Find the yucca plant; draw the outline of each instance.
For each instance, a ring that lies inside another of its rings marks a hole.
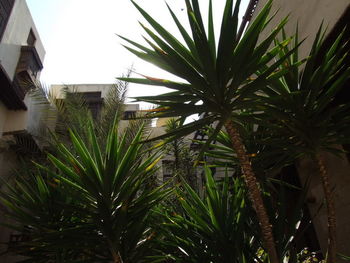
[[[211,171],[206,165],[204,169],[206,182],[204,192],[204,197],[201,197],[184,181],[182,187],[177,189],[176,194],[179,203],[182,210],[177,209],[175,213],[171,205],[160,211],[160,217],[164,218],[164,222],[160,226],[158,231],[163,232],[163,238],[159,239],[159,250],[158,255],[150,257],[155,262],[191,262],[195,263],[204,262],[235,262],[239,263],[256,261],[257,262],[269,262],[266,251],[262,247],[262,242],[259,228],[253,210],[249,204],[243,180],[239,178],[226,177],[221,180],[214,180]],[[299,226],[303,216],[302,208],[304,204],[305,195],[303,190],[294,190],[299,193],[299,197],[292,209],[286,207],[286,187],[281,184],[279,190],[273,198],[269,194],[265,196],[274,226],[276,236],[278,253],[283,262],[298,263],[298,253],[296,245],[301,230]]]
[[[297,247],[301,248],[297,240],[302,236],[303,229],[300,228],[300,223],[303,219],[308,226],[304,218],[305,203],[308,186],[300,187],[286,182],[285,170],[284,168],[294,163],[295,159],[286,153],[285,148],[289,144],[285,142],[285,138],[280,138],[274,135],[271,129],[251,124],[247,124],[240,127],[242,137],[247,148],[247,152],[251,155],[252,164],[257,175],[264,180],[264,190],[269,194],[265,196],[265,202],[268,208],[268,213],[273,226],[274,235],[276,239],[276,247],[279,258],[283,258],[285,262],[298,262],[299,254]],[[211,158],[211,162],[210,167],[220,168],[225,167],[229,173],[235,178],[239,178],[240,172],[238,168],[239,162],[235,153],[232,149],[230,139],[226,132],[220,131],[215,141],[206,151],[205,155]],[[290,194],[293,193],[293,202],[289,202]]]
[[[269,0],[239,40],[237,32],[240,1],[227,0],[223,13],[220,34],[217,45],[214,29],[212,6],[212,0],[209,1],[208,26],[204,26],[198,0],[185,0],[190,28],[189,33],[168,6],[170,14],[182,35],[184,42],[177,39],[163,27],[143,9],[133,1],[132,2],[151,26],[153,30],[141,24],[148,36],[146,40],[151,48],[142,45],[126,38],[122,37],[130,45],[125,47],[139,57],[184,80],[183,82],[178,82],[145,76],[145,78],[134,78],[122,79],[131,82],[148,85],[163,86],[174,90],[163,95],[140,97],[136,100],[150,102],[158,105],[148,117],[176,117],[181,116],[182,121],[194,113],[204,117],[183,126],[160,138],[170,137],[174,138],[189,134],[207,125],[217,123],[215,130],[208,138],[207,146],[224,126],[232,140],[232,146],[238,157],[248,189],[249,195],[259,220],[265,246],[273,263],[281,262],[277,256],[270,223],[262,200],[258,182],[255,176],[248,156],[237,127],[237,115],[243,110],[250,107],[255,101],[249,100],[250,96],[284,73],[286,71],[274,72],[285,58],[274,60],[275,56],[290,40],[285,40],[268,50],[288,19],[283,19],[267,37],[258,42],[261,33],[270,21],[269,17],[272,1]],[[257,78],[252,78],[256,72],[263,71]],[[269,63],[269,68],[264,66]]]
[[[160,249],[158,255],[152,257],[153,260],[172,262],[193,262],[197,263],[201,262],[205,263],[214,262],[241,262],[250,261],[259,256],[255,253],[261,248],[261,242],[259,233],[259,229],[254,212],[251,207],[247,205],[245,188],[241,179],[232,180],[232,178],[227,177],[221,182],[216,182],[213,177],[209,168],[204,167],[206,183],[204,193],[205,197],[201,198],[185,181],[176,192],[176,197],[180,205],[181,209],[173,212],[172,207],[166,207],[162,212],[160,216],[164,218],[164,222],[160,228],[163,233],[163,237],[159,245]]]
[[[330,184],[330,180],[322,153],[329,152],[337,154],[341,153],[336,145],[348,142],[349,134],[347,128],[350,124],[349,113],[349,105],[335,103],[335,97],[342,89],[346,80],[350,78],[350,68],[344,63],[347,54],[342,43],[342,34],[326,49],[322,45],[325,32],[323,31],[321,26],[317,33],[305,65],[301,68],[295,67],[286,74],[268,85],[264,91],[258,94],[260,100],[264,102],[263,114],[266,118],[263,122],[271,128],[277,136],[283,139],[288,145],[285,152],[294,158],[310,157],[317,165],[322,182],[328,214],[328,257],[327,262],[336,262],[336,227],[335,206]],[[279,70],[283,71],[299,61],[297,51],[280,65]],[[278,57],[284,57],[294,46],[282,49]],[[297,45],[297,39],[293,45]]]
[[[143,262],[153,235],[149,225],[149,218],[152,208],[162,200],[168,193],[160,188],[148,188],[146,182],[156,171],[155,165],[160,157],[156,154],[145,156],[141,142],[144,138],[144,127],[140,126],[133,140],[129,142],[126,134],[120,135],[118,131],[117,117],[109,132],[105,149],[101,149],[97,141],[95,130],[91,119],[87,126],[87,141],[82,140],[79,134],[71,130],[70,135],[72,143],[72,149],[68,149],[62,142],[57,141],[57,154],[48,157],[56,169],[37,164],[38,169],[46,174],[46,179],[39,173],[35,175],[35,181],[28,184],[20,180],[16,181],[14,187],[9,186],[12,191],[2,193],[1,198],[3,204],[7,206],[10,216],[14,221],[13,228],[24,227],[30,229],[29,234],[36,233],[29,242],[24,241],[21,245],[26,250],[20,250],[21,254],[31,257],[35,255],[35,250],[42,251],[62,251],[67,252],[67,259],[72,260],[71,253],[78,253],[77,258],[85,262],[107,261],[120,262]],[[52,218],[48,221],[48,217],[52,212]],[[40,262],[33,258],[31,262]],[[56,191],[61,198],[55,196]],[[55,210],[59,216],[55,217]]]
[[[305,208],[306,195],[308,188],[308,181],[307,179],[306,184],[301,187],[286,182],[286,175],[283,175],[283,169],[277,179],[270,180],[269,184],[266,184],[265,190],[268,190],[269,194],[265,196],[268,210],[276,239],[278,255],[282,258],[284,262],[292,263],[303,262],[302,257],[300,257],[301,252],[300,250],[304,249],[305,243],[302,243],[303,236],[311,223],[310,219],[305,216]]]
[[[33,169],[26,171],[23,170],[19,171],[14,180],[10,181],[0,195],[1,202],[6,208],[6,214],[8,218],[6,226],[17,232],[21,238],[16,242],[9,242],[8,252],[26,257],[22,262],[67,262],[67,260],[73,260],[76,262],[83,260],[99,259],[104,262],[103,259],[107,260],[103,252],[104,250],[102,246],[95,243],[96,237],[91,240],[91,236],[96,234],[94,227],[84,222],[87,217],[78,210],[67,209],[68,206],[74,206],[75,200],[68,193],[69,189],[61,189],[57,182],[54,178],[47,178],[47,175],[38,169]],[[82,232],[86,234],[83,240],[74,234]],[[81,245],[76,246],[77,242]]]

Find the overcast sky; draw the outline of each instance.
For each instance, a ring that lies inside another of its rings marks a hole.
[[[46,51],[42,81],[48,84],[108,83],[113,83],[117,77],[126,72],[132,64],[137,72],[157,77],[170,77],[153,66],[138,59],[121,46],[122,41],[116,35],[120,34],[134,40],[142,42],[141,36],[143,32],[138,24],[138,20],[144,21],[129,0],[26,0]],[[157,21],[176,35],[178,34],[170,16],[166,8],[164,0],[137,0],[136,2],[146,9]],[[187,26],[187,21],[184,0],[167,0],[168,3],[181,21]],[[163,91],[158,89],[134,85],[129,90],[129,96],[157,94]],[[219,27],[225,0],[213,0],[214,10],[214,17]],[[201,0],[203,10],[206,15],[208,0]],[[244,0],[241,9],[245,10],[248,0]]]

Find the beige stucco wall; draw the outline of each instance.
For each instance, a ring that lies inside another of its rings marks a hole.
[[[104,98],[107,96],[109,91],[113,85],[114,84],[71,84],[67,85],[57,84],[53,84],[50,88],[53,95],[55,97],[58,99],[64,99],[65,95],[63,91],[63,90],[66,86],[70,92],[101,92],[101,97]]]
[[[350,255],[350,194],[350,168],[349,163],[345,155],[341,158],[329,153],[324,153],[323,156],[325,160],[328,174],[330,178],[332,190],[336,208],[337,232],[337,239],[338,253],[346,255]],[[327,212],[325,204],[322,183],[320,179],[319,173],[315,164],[312,160],[306,158],[299,161],[297,166],[300,178],[304,182],[310,177],[310,186],[307,197],[309,209],[316,232],[322,251],[327,251],[327,238],[328,234],[327,223]]]
[[[266,29],[266,36],[277,24],[280,21],[288,15],[289,15],[289,21],[285,28],[288,35],[294,35],[297,23],[299,28],[299,40],[306,38],[305,42],[302,45],[300,52],[301,57],[306,56],[311,47],[315,35],[322,21],[324,21],[324,25],[331,29],[335,24],[346,8],[346,7],[350,5],[350,0],[292,0],[294,1],[286,0],[274,0],[271,14],[278,12]],[[267,0],[260,0],[253,18],[257,15],[258,11],[263,7]]]
[[[30,120],[36,120],[35,115],[41,114],[39,112],[35,111],[36,107],[35,106],[35,101],[31,98],[29,94],[27,94],[24,100],[25,103],[27,107],[27,110],[18,110],[16,111],[8,110],[7,113],[5,124],[3,127],[3,132],[6,133],[16,132],[26,130],[30,126],[32,127],[37,125],[39,123],[35,122],[30,123]]]
[[[20,54],[20,50],[22,45],[27,45],[27,39],[31,28],[34,33],[36,38],[35,47],[40,58],[43,63],[45,51],[34,23],[25,0],[16,0],[14,5],[10,16],[2,39],[0,45],[0,62],[3,67],[6,71],[11,80],[13,79]]]
[[[167,122],[172,118],[158,118],[156,121],[156,127],[162,127],[166,126]]]
[[[25,129],[27,125],[28,116],[28,112],[26,111],[21,110],[19,111],[8,111],[6,121],[3,130],[4,133],[20,131],[25,130]]]
[[[315,35],[322,21],[323,21],[329,32],[350,4],[350,0],[296,0],[292,1],[284,0],[274,0],[273,5],[272,13],[278,11],[275,17],[262,35],[261,40],[265,37],[280,20],[290,14],[289,21],[285,28],[288,35],[293,35],[295,31],[297,23],[299,28],[299,39],[307,38],[299,49],[300,58],[307,56],[311,47]],[[340,158],[326,152],[324,156],[333,189],[335,204],[336,202],[337,230],[337,234],[338,252],[350,256],[350,166],[346,157]],[[310,188],[308,195],[308,200],[313,200],[308,205],[312,219],[322,251],[326,252],[328,235],[327,224],[327,213],[324,201],[324,196],[322,186],[317,168],[311,160],[303,159],[298,162],[298,170],[301,180],[305,182],[307,178],[311,177]],[[253,17],[253,19],[267,1],[265,0],[260,0],[256,11]]]

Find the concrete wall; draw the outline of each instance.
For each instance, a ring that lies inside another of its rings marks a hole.
[[[32,29],[35,35],[36,39],[35,45],[34,45],[42,62],[44,60],[45,52],[44,48],[32,18],[25,0],[16,0],[14,5],[5,30],[2,40],[0,44],[0,62],[6,71],[12,81],[14,76],[18,60],[20,56],[20,50],[22,45],[27,45],[27,40],[30,30]]]
[[[269,32],[284,18],[289,15],[289,20],[285,28],[287,35],[291,36],[295,33],[297,22],[299,29],[299,40],[306,38],[305,42],[302,45],[300,52],[301,57],[304,57],[308,54],[314,39],[316,33],[323,20],[324,26],[330,29],[333,27],[346,8],[350,4],[349,0],[306,0],[274,0],[271,14],[273,14],[277,11],[276,15],[266,29],[266,34],[262,34],[262,38]],[[260,0],[253,16],[253,19],[267,2],[267,0]]]
[[[350,256],[350,243],[349,241],[350,231],[350,168],[349,163],[345,155],[341,158],[329,153],[324,153],[323,157],[325,161],[328,174],[330,178],[333,196],[336,208],[337,232],[337,239],[338,253]],[[312,160],[304,158],[306,159],[299,160],[297,168],[300,177],[303,182],[310,178],[310,188],[308,194],[307,193],[308,206],[321,248],[324,253],[327,249],[327,239],[328,235],[327,222],[327,212],[325,204],[323,189],[318,170],[315,163]]]
[[[27,107],[26,111],[22,110],[14,111],[8,109],[6,116],[6,120],[3,126],[3,132],[6,133],[16,132],[25,130],[34,135],[39,135],[37,131],[40,129],[40,125],[45,121],[43,119],[49,109],[49,104],[44,105],[40,104],[41,102],[37,99],[31,96],[30,92],[26,94],[24,101]]]
[[[55,84],[50,86],[50,88],[53,95],[55,97],[58,99],[64,99],[65,97],[63,90],[64,87],[67,86],[69,91],[72,92],[76,91],[79,92],[101,92],[101,97],[104,98],[107,96],[110,89],[113,85],[114,84],[71,84],[67,85]]]
[[[27,39],[31,29],[36,37],[35,47],[41,61],[44,61],[45,52],[44,48],[28,8],[25,0],[16,0],[11,13],[2,39],[0,45],[0,63],[5,70],[10,79],[13,80],[21,51],[21,47],[27,45]],[[10,132],[26,131],[31,133],[36,136],[41,127],[40,123],[43,119],[43,114],[40,110],[42,105],[37,104],[30,94],[27,94],[24,101],[27,106],[28,110],[23,112],[23,110],[15,111],[8,110],[4,104],[0,101],[0,176],[2,180],[10,180],[13,171],[17,166],[17,155],[8,148],[7,140],[11,140],[11,136],[3,136],[3,133]],[[12,231],[0,226],[0,253],[7,249],[4,243],[9,241],[9,237]],[[0,257],[0,262],[7,263],[14,262],[18,262],[18,258],[7,254]],[[4,224],[5,220],[0,206],[0,222]],[[4,188],[1,183],[0,188]]]
[[[284,0],[274,0],[271,14],[279,10],[272,22],[266,29],[265,34],[262,34],[261,40],[275,27],[280,20],[290,14],[289,21],[285,28],[287,35],[292,36],[295,32],[297,22],[299,29],[299,39],[307,38],[299,49],[300,58],[307,56],[311,47],[316,33],[322,21],[323,21],[329,32],[350,4],[350,0],[310,0],[306,1],[302,0],[296,0],[292,1]],[[324,157],[331,182],[333,188],[334,198],[336,205],[338,253],[350,255],[350,223],[350,166],[346,156],[340,158],[328,153],[324,153]],[[313,161],[306,159],[298,161],[298,170],[301,180],[304,181],[311,177],[310,188],[308,195],[308,205],[312,219],[322,251],[326,252],[328,235],[327,224],[327,212],[325,207],[323,190],[318,171]],[[254,18],[267,1],[265,0],[260,0],[256,11],[253,17]]]
[[[1,139],[2,135],[5,124],[7,117],[7,111],[8,111],[5,105],[0,101],[0,137]]]
[[[10,79],[13,80],[21,51],[21,47],[27,45],[27,40],[30,30],[32,30],[36,38],[35,47],[40,58],[43,62],[45,54],[45,51],[25,0],[16,0],[11,13],[2,39],[0,45],[0,63],[5,70]],[[4,132],[20,131],[37,124],[35,121],[35,117],[36,113],[30,110],[33,106],[30,99],[27,95],[24,101],[27,105],[28,103],[29,112],[23,111],[15,111],[7,110],[1,101],[0,104],[0,139]],[[32,120],[34,121],[32,124],[27,122]]]
[[[9,111],[7,112],[7,116],[5,124],[3,128],[3,133],[16,132],[25,130],[26,126],[27,128],[28,116],[28,112],[26,111],[21,110],[17,111]]]

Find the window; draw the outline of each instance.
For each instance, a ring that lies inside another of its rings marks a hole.
[[[136,117],[136,112],[134,111],[125,111],[123,114],[123,120],[127,120],[132,119]]]
[[[101,97],[101,92],[84,92],[83,95],[84,99],[86,102],[88,108],[91,112],[93,119],[97,120],[100,116],[103,102],[103,100]]]
[[[172,177],[174,172],[174,161],[170,160],[164,160],[162,161],[163,175],[165,177]]]
[[[14,4],[14,0],[5,0],[7,1],[1,0],[0,3],[0,41],[2,37],[6,27],[11,11]]]

